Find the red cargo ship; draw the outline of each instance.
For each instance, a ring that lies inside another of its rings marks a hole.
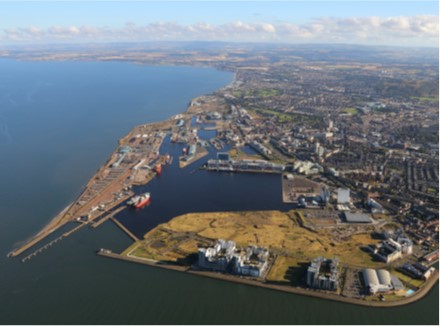
[[[132,197],[127,203],[129,205],[138,208],[140,208],[150,203],[150,193],[144,193],[144,194],[137,196]]]
[[[157,175],[161,175],[162,169],[162,168],[161,164],[157,164],[155,167],[155,172],[156,170]]]

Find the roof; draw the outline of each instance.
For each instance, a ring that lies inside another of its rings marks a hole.
[[[383,284],[389,286],[391,285],[391,279],[390,274],[388,271],[381,269],[376,271],[380,284]]]
[[[377,286],[380,284],[377,275],[376,271],[372,269],[363,269],[362,272],[363,277],[366,285],[371,287],[372,286]]]
[[[404,285],[402,283],[395,275],[391,275],[391,281],[393,286],[395,290],[402,290],[404,289]]]
[[[346,221],[350,223],[369,223],[373,222],[371,220],[370,214],[363,213],[357,212],[354,213],[350,212],[346,212],[344,213],[345,215]]]

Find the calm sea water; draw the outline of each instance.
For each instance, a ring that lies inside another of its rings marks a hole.
[[[388,309],[373,309],[326,301],[204,278],[97,257],[95,251],[102,247],[120,251],[132,241],[109,221],[97,229],[83,229],[25,264],[16,259],[6,259],[6,255],[13,246],[36,232],[77,196],[88,179],[105,160],[117,144],[117,140],[135,125],[164,119],[185,109],[189,100],[196,96],[209,93],[231,81],[231,74],[210,69],[182,67],[145,67],[119,63],[35,62],[31,63],[0,59],[0,231],[0,323],[72,323],[141,323],[184,323],[327,324],[438,324],[438,285],[425,299],[405,307]],[[136,191],[152,191],[152,204],[139,212],[125,211],[117,218],[139,235],[176,215],[192,211],[271,209],[288,209],[281,203],[280,182],[279,176],[242,174],[219,174],[196,170],[197,163],[184,169],[177,169],[177,156],[172,166],[166,166],[161,177]],[[179,156],[182,146],[166,143],[161,152]]]

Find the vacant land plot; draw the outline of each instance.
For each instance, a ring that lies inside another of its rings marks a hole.
[[[302,284],[304,284],[303,279],[306,273],[307,267],[310,263],[309,261],[303,258],[290,257],[282,256],[278,256],[272,267],[268,276],[266,280],[273,282],[277,282],[288,283],[295,286]]]
[[[382,267],[383,263],[373,261],[368,253],[362,251],[361,247],[374,242],[369,234],[358,234],[350,236],[344,236],[342,240],[335,240],[333,230],[321,230],[313,232],[298,225],[298,219],[292,211],[287,213],[276,211],[247,211],[245,212],[230,212],[196,213],[188,214],[177,217],[167,223],[160,225],[146,234],[145,239],[134,244],[131,249],[138,248],[131,254],[157,259],[174,259],[182,258],[187,254],[198,251],[196,246],[220,239],[233,240],[240,246],[255,245],[267,247],[273,252],[286,256],[299,262],[308,261],[318,256],[332,257],[335,255],[339,257],[342,264],[370,267]],[[276,266],[272,274],[272,278],[280,279],[284,267]],[[285,264],[281,258],[281,265]]]

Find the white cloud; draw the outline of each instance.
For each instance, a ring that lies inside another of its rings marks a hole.
[[[300,42],[312,42],[323,43],[336,42],[370,44],[409,45],[423,45],[438,46],[439,25],[438,16],[428,15],[420,15],[416,16],[378,17],[355,17],[347,18],[321,17],[304,24],[284,23],[248,23],[240,21],[234,21],[221,25],[212,25],[204,22],[188,25],[183,25],[172,22],[158,22],[145,25],[138,25],[129,22],[120,28],[84,26],[54,26],[44,29],[34,26],[24,28],[4,29],[0,34],[0,41],[7,42],[43,42],[70,41],[74,42],[89,41],[118,41],[179,40],[185,41],[194,40],[245,41]]]

